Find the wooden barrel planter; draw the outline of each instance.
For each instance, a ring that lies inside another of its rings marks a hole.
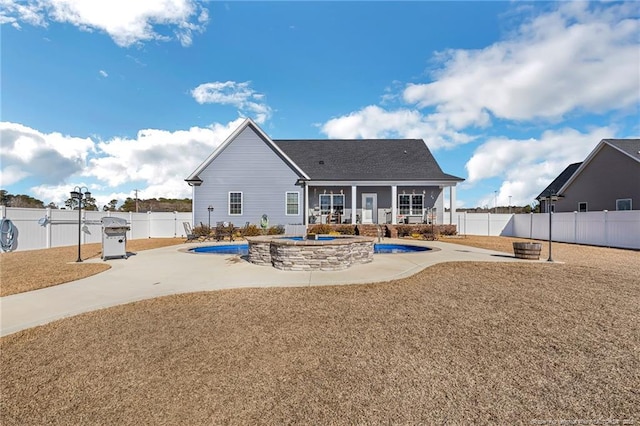
[[[541,243],[514,242],[513,246],[515,257],[520,259],[539,260],[542,247]]]

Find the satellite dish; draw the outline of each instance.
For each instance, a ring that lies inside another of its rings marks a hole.
[[[46,226],[49,222],[49,218],[46,216],[38,220],[38,224],[41,226]]]

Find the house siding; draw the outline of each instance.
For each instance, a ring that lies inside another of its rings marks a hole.
[[[569,212],[578,211],[578,202],[587,202],[589,211],[616,210],[616,199],[631,198],[633,202],[632,208],[637,210],[640,206],[640,163],[608,145],[604,145],[584,169],[566,189],[563,194],[564,198],[554,202],[556,212]]]
[[[208,206],[212,205],[215,209],[211,216],[211,225],[219,221],[227,221],[241,227],[247,222],[258,225],[263,214],[268,214],[270,225],[303,224],[303,212],[302,205],[304,194],[303,188],[295,185],[299,175],[250,127],[246,127],[234,140],[230,142],[208,166],[199,175],[202,185],[194,187],[194,224],[208,224],[209,217]],[[243,206],[242,215],[229,215],[228,192],[243,192],[242,202]],[[298,215],[286,215],[286,192],[299,192],[300,210]]]

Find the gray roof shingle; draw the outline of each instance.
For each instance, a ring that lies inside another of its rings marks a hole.
[[[580,162],[571,164],[564,169],[562,173],[551,182],[551,183],[535,198],[539,200],[550,195],[557,194],[560,189],[571,177],[575,173],[582,163]]]
[[[429,150],[424,141],[419,139],[359,139],[357,140],[272,140],[278,147],[314,180],[379,180],[386,181],[415,180],[461,181],[465,179],[444,173]]]
[[[605,141],[611,145],[616,147],[622,151],[626,153],[640,162],[640,139],[605,139]]]

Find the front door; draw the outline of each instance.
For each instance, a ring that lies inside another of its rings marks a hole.
[[[377,193],[362,193],[362,223],[366,224],[377,223]]]

